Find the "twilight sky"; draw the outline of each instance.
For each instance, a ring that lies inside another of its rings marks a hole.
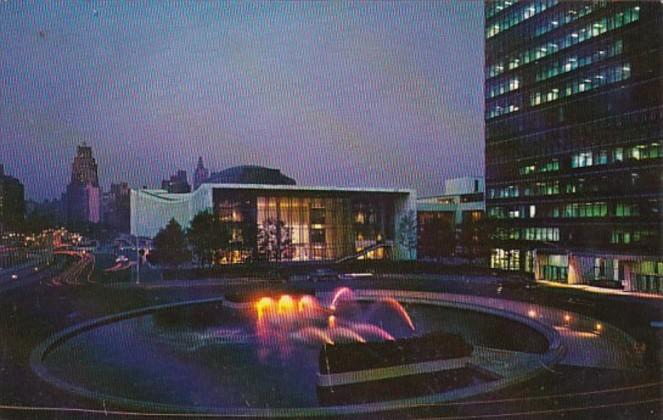
[[[483,3],[479,1],[327,2],[203,2],[137,1],[125,2],[0,0],[0,164],[25,184],[27,199],[57,198],[65,189],[76,145],[84,140],[93,147],[104,191],[113,182],[125,180],[135,187],[157,185],[179,167],[191,173],[200,154],[212,171],[240,164],[257,164],[278,168],[304,185],[414,187],[420,196],[442,192],[444,178],[483,173]]]

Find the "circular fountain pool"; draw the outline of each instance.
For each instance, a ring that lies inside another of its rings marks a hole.
[[[71,392],[123,407],[158,410],[267,415],[349,412],[395,408],[426,401],[448,400],[487,391],[531,375],[550,354],[551,332],[529,320],[511,315],[504,317],[491,310],[421,297],[353,295],[349,290],[327,296],[278,296],[240,304],[217,299],[153,307],[89,322],[64,331],[43,343],[33,354],[33,369],[44,379]],[[352,399],[330,402],[321,400],[319,387],[320,353],[324,346],[350,342],[379,342],[419,337],[436,332],[458,334],[474,347],[470,365],[475,367],[461,387],[450,390],[439,386],[437,378],[420,371],[391,380],[393,392],[371,392],[370,385]],[[406,385],[428,381],[419,391]],[[498,370],[497,365],[511,365],[511,371]]]

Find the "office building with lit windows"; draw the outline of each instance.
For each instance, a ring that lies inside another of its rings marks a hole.
[[[416,239],[416,193],[412,190],[392,189],[314,187],[288,185],[203,183],[193,193],[175,194],[162,190],[131,190],[131,233],[138,236],[153,237],[173,218],[184,228],[188,228],[196,214],[203,211],[209,211],[232,228],[232,244],[219,257],[218,263],[238,263],[258,259],[283,261],[338,260],[350,257],[373,259],[388,259],[403,260],[416,259],[416,243],[398,240],[403,236]],[[404,226],[410,227],[412,232],[401,232]],[[411,224],[403,224],[404,218],[411,218]]]
[[[494,222],[491,267],[529,272],[536,278],[566,283],[592,284],[638,291],[663,293],[662,222],[663,196],[663,5],[659,2],[638,2],[533,0],[487,2],[485,8],[485,31],[486,213]]]

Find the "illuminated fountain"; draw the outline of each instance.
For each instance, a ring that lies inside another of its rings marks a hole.
[[[303,344],[315,346],[319,345],[352,342],[364,343],[368,341],[394,341],[395,337],[383,328],[365,319],[360,319],[344,313],[340,308],[357,302],[351,289],[344,286],[335,290],[331,300],[327,306],[323,305],[314,296],[306,295],[297,298],[287,294],[283,294],[277,298],[263,297],[256,302],[255,307],[257,318],[256,329],[258,337],[263,344],[276,343],[283,351],[284,341],[291,340]],[[403,306],[396,300],[392,298],[385,298],[372,304],[386,308],[398,316],[412,332],[416,329],[410,316]]]
[[[477,311],[447,307],[449,303],[434,297],[422,300],[420,292],[354,290],[343,287],[323,294],[273,293],[256,296],[253,291],[230,293],[223,297],[156,306],[140,313],[121,313],[111,321],[102,317],[92,328],[86,322],[73,334],[67,330],[48,339],[33,352],[33,369],[41,377],[55,385],[71,383],[65,390],[88,389],[123,406],[128,401],[167,404],[223,412],[226,408],[262,417],[277,408],[288,415],[309,407],[333,416],[340,405],[361,411],[368,404],[380,404],[384,401],[405,401],[409,398],[438,395],[495,381],[498,376],[491,376],[492,346],[499,350],[499,372],[504,371],[503,350],[508,350],[515,370],[526,365],[514,352],[524,352],[523,360],[533,360],[546,349],[546,338],[526,325]],[[511,341],[494,331],[509,330]],[[526,310],[523,316],[528,323],[538,319],[528,315]],[[159,388],[154,386],[154,377],[159,377]]]

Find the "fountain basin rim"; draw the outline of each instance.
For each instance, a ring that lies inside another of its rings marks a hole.
[[[221,303],[225,306],[231,307],[223,297],[175,302],[146,307],[101,317],[71,326],[52,335],[33,349],[30,358],[30,364],[33,371],[40,379],[59,389],[103,404],[139,410],[153,414],[158,414],[157,409],[165,415],[184,414],[199,415],[210,414],[221,417],[251,416],[256,417],[309,417],[372,413],[428,406],[469,397],[493,391],[525,381],[537,375],[562,358],[564,351],[559,334],[553,327],[519,314],[486,306],[443,300],[442,293],[405,291],[358,289],[356,299],[362,301],[373,301],[385,296],[395,297],[399,302],[456,308],[495,315],[525,324],[549,339],[549,350],[541,356],[541,363],[521,375],[436,394],[401,399],[350,405],[309,407],[252,408],[246,407],[215,407],[187,406],[131,399],[103,393],[76,385],[52,375],[43,362],[53,349],[69,338],[104,325],[157,312],[165,309],[213,303]],[[460,297],[465,295],[453,295]]]

